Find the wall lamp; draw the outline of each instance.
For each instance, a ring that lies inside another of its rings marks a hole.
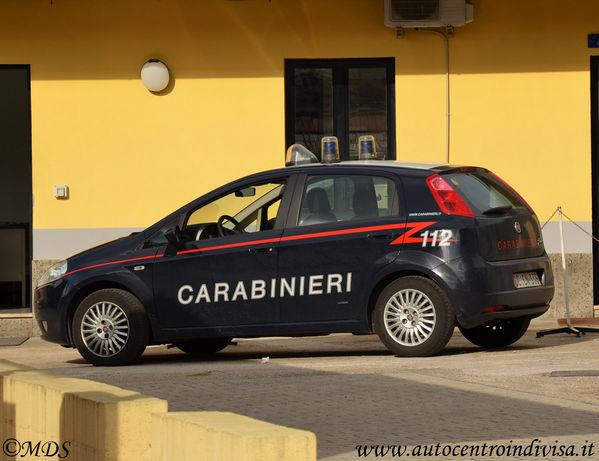
[[[142,66],[141,73],[141,80],[147,89],[152,92],[159,92],[165,89],[169,83],[169,72],[167,66],[159,60],[155,59],[150,59]]]

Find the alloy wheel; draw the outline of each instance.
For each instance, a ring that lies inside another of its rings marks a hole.
[[[98,356],[103,357],[110,357],[115,355],[123,349],[128,341],[130,329],[128,318],[122,308],[111,302],[99,302],[92,305],[84,314],[81,324],[81,336],[89,351]]]
[[[384,325],[389,335],[398,343],[405,346],[417,346],[424,343],[432,334],[436,320],[436,314],[434,306],[429,297],[421,291],[414,289],[405,289],[397,292],[389,298],[384,309]]]

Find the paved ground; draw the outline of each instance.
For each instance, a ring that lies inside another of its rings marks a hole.
[[[64,349],[35,338],[18,347],[0,347],[2,358],[76,377],[97,380],[169,400],[169,410],[226,410],[317,433],[320,459],[330,461],[359,459],[356,446],[362,444],[405,445],[439,444],[439,455],[417,457],[418,453],[410,453],[410,459],[540,459],[544,457],[509,456],[520,442],[533,452],[546,443],[550,454],[559,454],[559,445],[565,445],[564,450],[574,450],[584,459],[599,459],[599,376],[551,377],[553,371],[573,371],[599,374],[599,333],[577,338],[563,334],[536,339],[535,331],[555,327],[555,321],[538,319],[520,342],[508,349],[483,351],[467,342],[457,331],[442,356],[427,358],[397,358],[389,354],[375,336],[334,335],[320,338],[240,340],[212,358],[192,358],[173,348],[149,347],[138,365],[120,368],[97,368],[85,363],[74,350]],[[482,456],[482,443],[502,446],[498,457]],[[462,456],[442,456],[443,444],[461,445],[454,453]],[[478,445],[479,454],[467,447],[460,453],[466,444]],[[592,456],[588,456],[591,443],[595,444]],[[376,459],[373,453],[361,459]],[[543,456],[550,459],[564,459],[559,456]]]

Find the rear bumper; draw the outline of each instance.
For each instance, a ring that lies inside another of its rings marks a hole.
[[[466,328],[471,328],[488,322],[495,319],[503,319],[521,317],[535,318],[543,314],[549,309],[549,304],[554,294],[554,283],[552,270],[548,256],[545,254],[541,257],[495,262],[486,261],[479,257],[468,260],[461,258],[457,264],[455,260],[448,265],[454,276],[455,286],[449,288],[451,298],[459,324]],[[536,271],[541,278],[542,286],[516,289],[513,280],[513,273]],[[482,312],[492,306],[503,306],[504,310],[490,313]]]
[[[460,325],[465,328],[472,328],[487,323],[492,320],[503,319],[518,318],[523,317],[534,318],[544,314],[550,308],[549,304],[529,307],[512,307],[508,306],[505,311],[467,316],[463,320],[459,321]]]

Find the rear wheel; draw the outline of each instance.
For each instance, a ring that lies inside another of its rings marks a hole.
[[[530,318],[516,318],[510,319],[495,320],[487,324],[478,326],[473,328],[465,328],[458,326],[464,337],[472,343],[481,347],[502,347],[507,346],[517,341],[524,335],[528,328],[530,323]]]
[[[126,291],[118,289],[103,289],[90,294],[80,303],[75,312],[72,327],[74,343],[84,359],[95,365],[107,366],[126,365],[136,360],[143,352],[149,340],[149,323],[142,304],[135,296]]]
[[[417,276],[409,276],[391,282],[380,294],[373,313],[373,321],[376,332],[385,346],[396,355],[408,357],[433,355],[441,351],[450,339],[455,325],[454,316],[449,299],[443,290],[431,280]]]
[[[205,339],[175,343],[175,346],[181,350],[189,354],[194,355],[213,354],[223,349],[231,343],[232,338],[208,338],[210,339]]]

